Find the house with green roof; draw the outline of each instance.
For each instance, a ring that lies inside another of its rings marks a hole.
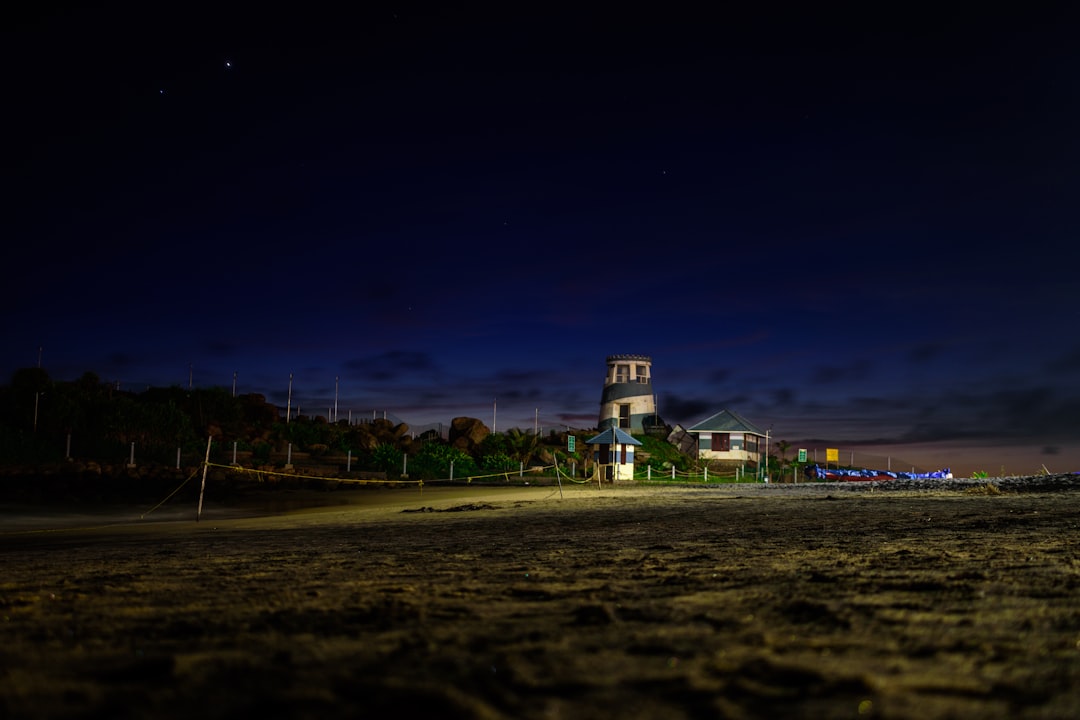
[[[717,461],[732,465],[759,464],[767,451],[768,434],[734,411],[725,409],[701,421],[687,429],[686,433],[695,437],[698,457],[704,460]]]

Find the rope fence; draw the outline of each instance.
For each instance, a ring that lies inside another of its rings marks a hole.
[[[338,484],[397,486],[415,485],[422,492],[425,481],[421,479],[412,480],[404,476],[398,479],[344,477],[339,474],[329,475],[307,472],[290,465],[281,471],[258,467],[245,467],[234,461],[228,464],[211,461],[212,440],[208,439],[205,457],[201,463],[202,479],[197,517],[201,517],[203,499],[208,471],[213,468],[241,475],[253,476],[260,484],[275,478],[312,480]],[[804,466],[821,462],[839,467],[856,468],[895,471],[926,472],[921,468],[896,458],[840,449],[806,449],[806,463],[798,462],[798,450],[788,448],[797,454],[792,459],[777,456],[768,471],[779,472],[778,482],[786,482],[790,471],[793,482],[798,482]],[[673,467],[661,470],[648,466],[636,468],[629,480],[659,484],[672,483],[751,483],[768,482],[771,478],[757,470],[748,470],[743,467],[711,471],[707,465],[699,469],[681,471]],[[482,474],[465,475],[461,480],[468,485],[498,478],[509,485],[512,474],[523,480],[527,474],[538,479],[551,476],[544,474],[552,471],[561,491],[563,479],[578,486],[595,482],[601,487],[600,465],[594,463],[591,476],[578,479],[575,472],[568,473],[556,462],[550,465],[525,467],[523,462],[516,471],[508,469]],[[197,468],[174,490],[141,517],[145,517],[170,500],[198,474]],[[455,481],[452,463],[449,478],[429,482]]]

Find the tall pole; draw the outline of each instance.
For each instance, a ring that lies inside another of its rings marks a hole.
[[[287,399],[287,411],[286,422],[289,423],[291,415],[291,398],[292,390],[293,374],[290,372],[289,379]]]
[[[333,419],[334,422],[337,422],[338,416],[338,396],[339,378],[335,376],[335,395]]]
[[[33,431],[36,435],[36,429],[38,422],[39,406],[40,390],[35,392],[35,397],[33,421]],[[41,367],[42,347],[39,345],[38,361],[37,366],[39,370]]]
[[[767,479],[768,467],[769,437],[770,437],[771,428],[766,431],[765,442],[765,452],[763,470],[763,481],[766,477]]]
[[[496,397],[493,401],[493,414],[492,433],[494,433],[496,429],[496,423],[497,401]]]
[[[232,391],[232,395],[235,399],[236,395],[237,372],[235,370],[233,374]]]

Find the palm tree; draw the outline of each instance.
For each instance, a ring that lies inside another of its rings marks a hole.
[[[780,458],[780,466],[781,482],[783,482],[786,466],[787,468],[788,462],[786,457],[786,453],[790,448],[791,446],[789,442],[785,440],[780,440],[775,444]]]
[[[511,428],[506,434],[506,441],[508,453],[523,464],[527,466],[539,447],[540,442],[540,438],[539,434],[528,431],[523,431],[518,428]]]

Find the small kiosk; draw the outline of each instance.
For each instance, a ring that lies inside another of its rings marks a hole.
[[[632,480],[634,468],[634,447],[643,444],[628,433],[617,427],[610,427],[586,442],[593,447],[593,457],[597,467],[598,481],[602,480],[613,483],[622,480]]]

